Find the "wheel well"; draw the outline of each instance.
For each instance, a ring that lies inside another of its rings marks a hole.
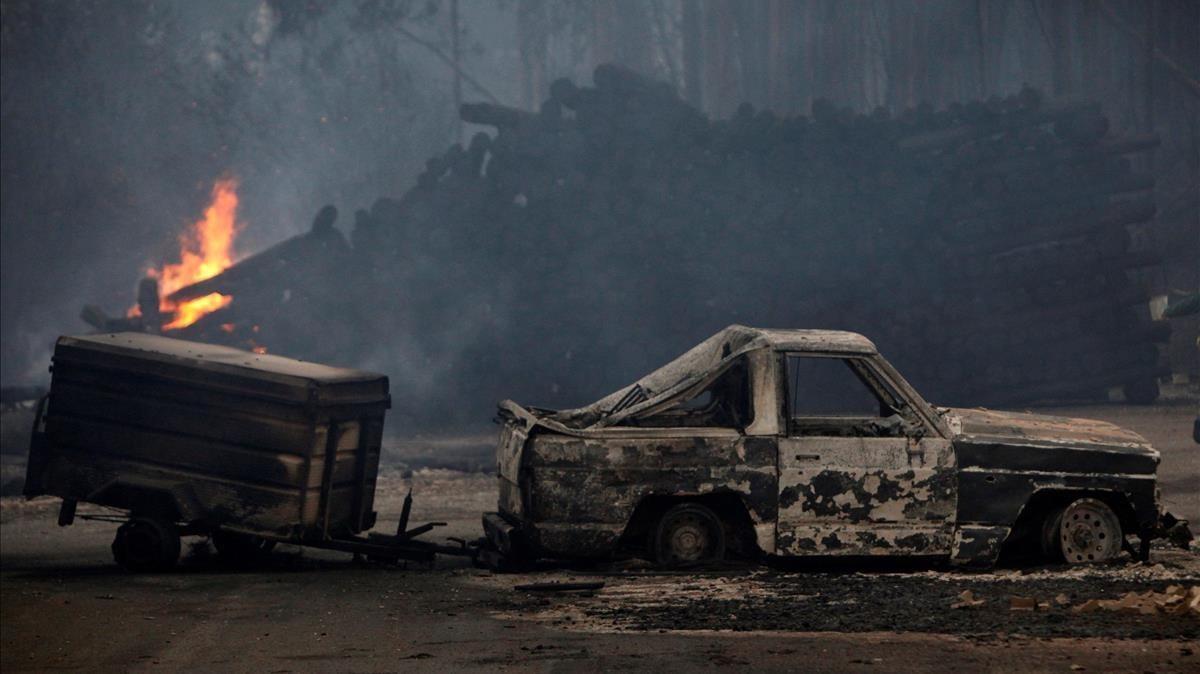
[[[740,494],[730,491],[703,494],[683,495],[649,495],[642,498],[635,508],[620,539],[622,546],[645,550],[655,525],[663,513],[675,505],[681,503],[695,503],[706,506],[717,515],[725,527],[727,544],[733,551],[746,556],[754,555],[758,550],[751,518]]]
[[[1106,490],[1072,489],[1042,489],[1033,493],[1021,510],[1004,545],[1005,552],[1010,552],[1032,541],[1036,541],[1045,518],[1059,508],[1064,508],[1070,503],[1081,498],[1094,498],[1107,504],[1117,515],[1125,535],[1136,533],[1138,529],[1137,518],[1127,496],[1119,492]]]

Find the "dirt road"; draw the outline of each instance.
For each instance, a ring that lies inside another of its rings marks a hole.
[[[1156,549],[1153,563],[1081,569],[1003,569],[987,573],[946,572],[935,569],[826,569],[737,566],[719,573],[661,575],[632,562],[577,569],[549,568],[522,575],[494,575],[454,558],[442,558],[434,570],[357,564],[347,556],[282,546],[265,566],[251,570],[226,569],[204,543],[191,547],[176,573],[132,576],[115,568],[107,548],[116,525],[86,521],[64,530],[54,526],[55,501],[0,501],[0,667],[5,673],[56,669],[228,671],[441,671],[461,669],[579,670],[614,669],[677,671],[711,668],[825,671],[1200,671],[1200,617],[1074,610],[1090,600],[1200,584],[1200,555]],[[479,512],[495,507],[494,477],[444,469],[387,471],[380,486],[381,529],[396,519],[408,484],[415,489],[414,521],[448,520],[440,535],[476,537]],[[1191,406],[1052,409],[1052,413],[1112,419],[1146,435],[1163,451],[1163,493],[1178,513],[1200,521],[1200,449],[1190,442]],[[520,583],[602,581],[596,592],[539,594],[514,590]],[[1012,610],[1013,596],[1039,603],[1037,611]],[[984,603],[952,610],[965,590]]]

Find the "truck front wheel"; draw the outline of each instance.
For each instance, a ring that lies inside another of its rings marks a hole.
[[[119,527],[112,545],[112,552],[117,563],[130,572],[149,572],[166,571],[173,567],[179,558],[181,546],[179,533],[174,524],[158,517],[148,516],[134,516]]]
[[[660,518],[652,536],[652,557],[658,564],[666,566],[694,565],[718,562],[724,558],[726,546],[724,528],[720,519],[711,509],[696,503],[680,503],[668,509]]]
[[[1051,513],[1044,525],[1042,535],[1043,551],[1052,559],[1065,561],[1069,564],[1083,564],[1109,561],[1116,558],[1122,552],[1123,533],[1119,518],[1110,506],[1097,498],[1080,498],[1070,503],[1063,509]]]

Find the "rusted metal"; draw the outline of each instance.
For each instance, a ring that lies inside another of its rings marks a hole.
[[[501,551],[553,557],[593,557],[647,549],[656,521],[673,503],[696,502],[718,514],[725,528],[761,552],[780,555],[912,555],[942,557],[956,564],[989,565],[997,560],[1003,548],[1080,498],[1098,500],[1118,514],[1124,534],[1148,538],[1164,531],[1155,489],[1158,453],[1136,434],[1102,422],[982,410],[935,408],[924,401],[864,336],[842,331],[760,330],[733,325],[639,381],[583,408],[558,411],[525,408],[509,400],[500,404],[502,426],[497,453],[500,484],[499,512],[484,515],[487,537]],[[839,359],[880,406],[877,414],[822,417],[792,413],[803,382],[788,382],[788,358]]]

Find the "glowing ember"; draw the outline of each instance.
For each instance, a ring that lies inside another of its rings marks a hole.
[[[236,215],[238,201],[236,179],[226,178],[216,181],[212,191],[212,201],[205,211],[203,219],[197,222],[180,237],[180,262],[148,271],[148,275],[158,280],[160,296],[160,311],[173,318],[162,327],[169,330],[187,327],[205,315],[224,307],[232,302],[233,297],[214,293],[176,304],[166,298],[179,289],[215,276],[233,264],[233,245],[237,230]]]

